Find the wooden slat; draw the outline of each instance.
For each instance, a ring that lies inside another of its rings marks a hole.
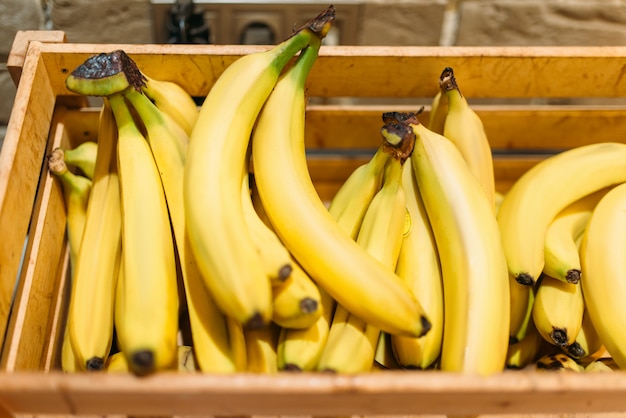
[[[418,47],[326,46],[321,49],[319,57],[309,76],[308,89],[311,96],[332,97],[380,97],[393,98],[432,97],[437,91],[439,74],[447,66],[452,66],[466,97],[506,98],[626,97],[626,80],[622,72],[622,63],[626,55],[626,47]],[[50,70],[51,83],[58,88],[57,94],[68,94],[64,82],[66,76],[89,56],[118,49],[124,49],[148,75],[180,82],[195,96],[204,97],[214,81],[228,65],[243,54],[265,50],[267,46],[203,45],[55,44],[51,43],[43,46],[44,59]]]
[[[4,334],[16,280],[21,259],[23,246],[29,224],[40,172],[47,141],[47,137],[55,101],[55,97],[50,85],[46,70],[40,60],[38,47],[32,45],[26,57],[21,81],[18,87],[0,158],[0,230],[3,236],[0,245],[0,336]]]
[[[42,42],[61,43],[66,42],[66,37],[64,31],[50,31],[26,30],[24,31],[18,31],[15,36],[11,47],[10,54],[7,60],[7,68],[16,86],[18,85],[21,76],[24,63],[30,42],[35,41]]]

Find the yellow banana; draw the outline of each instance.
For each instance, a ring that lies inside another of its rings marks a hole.
[[[419,303],[406,284],[391,271],[371,256],[349,236],[328,211],[318,195],[308,172],[304,141],[305,95],[304,87],[308,72],[317,56],[317,48],[311,43],[291,70],[281,77],[259,116],[252,140],[252,147],[255,177],[260,197],[272,225],[293,256],[318,285],[322,287],[339,303],[358,317],[385,331],[410,335],[421,335],[423,328],[423,320]]]
[[[613,358],[609,357],[603,357],[595,360],[591,362],[585,367],[584,372],[610,372],[620,370],[620,368]]]
[[[533,321],[538,331],[546,341],[558,346],[563,347],[573,344],[582,325],[584,305],[581,283],[571,284],[542,274],[536,293],[533,309]]]
[[[200,369],[206,372],[223,373],[235,372],[236,368],[229,342],[226,319],[207,290],[191,250],[186,229],[183,195],[183,181],[186,146],[186,140],[181,140],[180,133],[171,130],[172,126],[163,116],[163,112],[150,102],[148,98],[134,89],[128,89],[124,93],[140,117],[147,132],[147,140],[155,160],[163,186],[166,199],[182,274],[193,344],[196,350],[197,361]]]
[[[121,290],[124,315],[120,319],[122,324],[117,335],[121,350],[127,357],[130,369],[137,375],[144,375],[160,370],[173,368],[176,364],[178,321],[178,296],[175,251],[168,210],[162,181],[149,144],[137,127],[123,95],[119,94],[108,97],[118,126],[118,166],[120,182],[122,215],[122,246],[124,271]]]
[[[201,272],[217,304],[225,314],[251,327],[263,326],[271,321],[271,287],[270,282],[262,267],[262,261],[247,230],[242,207],[241,190],[244,170],[247,166],[246,154],[253,126],[268,96],[274,87],[283,68],[292,57],[319,36],[325,36],[329,23],[335,17],[332,5],[323,15],[308,23],[286,40],[269,50],[246,55],[238,59],[223,72],[212,87],[201,107],[199,116],[191,136],[185,167],[184,184],[184,196],[187,227],[192,247]]]
[[[531,168],[520,177],[506,194],[500,206],[497,217],[510,274],[519,282],[526,285],[533,285],[543,270],[545,259],[544,253],[546,232],[551,222],[559,212],[580,198],[606,187],[626,181],[626,166],[622,163],[626,158],[626,143],[599,142],[569,149],[553,155],[543,160]]]
[[[524,338],[509,345],[507,353],[506,368],[511,369],[522,369],[532,364],[540,355],[542,346],[545,342],[542,336],[539,334],[531,320],[528,326],[528,330]]]
[[[608,189],[603,189],[580,199],[563,209],[551,222],[546,232],[544,254],[545,262],[543,270],[543,274],[568,283],[577,283],[581,277],[581,270],[578,244],[595,205]]]
[[[418,296],[424,310],[427,314],[431,324],[431,328],[426,335],[418,338],[391,335],[391,344],[398,362],[403,367],[425,369],[431,366],[439,356],[441,349],[444,322],[443,289],[440,262],[433,234],[413,172],[412,162],[409,158],[404,165],[402,183],[406,193],[407,211],[409,226],[405,231],[395,272],[408,283],[414,294]]]
[[[287,328],[307,328],[313,325],[323,313],[322,309],[321,296],[318,286],[302,268],[299,264],[293,261],[293,270],[289,278],[282,283],[272,287],[273,312],[272,321],[282,327]]]
[[[391,158],[388,163],[381,189],[373,198],[366,212],[357,237],[357,244],[361,246],[384,266],[394,272],[400,250],[405,225],[406,199],[402,183],[402,176],[404,159]],[[370,370],[373,364],[380,335],[380,329],[357,316],[339,304],[336,309],[332,323],[327,344],[319,361],[318,369],[343,373],[364,372]],[[424,333],[431,327],[425,318]],[[411,131],[410,142],[415,139]],[[338,313],[342,310],[346,310],[348,314]],[[338,332],[333,328],[338,328]]]
[[[557,353],[555,354],[547,354],[541,357],[537,360],[535,369],[539,371],[575,372],[582,372],[584,370],[575,360],[563,353]]]
[[[602,342],[597,332],[594,327],[590,317],[585,308],[581,327],[573,343],[564,347],[564,351],[571,357],[578,359],[583,359],[588,358],[600,350],[603,346]]]
[[[97,155],[97,142],[93,141],[85,141],[72,148],[65,149],[63,158],[66,164],[80,169],[85,176],[90,179],[93,179],[95,170],[95,163]]]
[[[142,88],[143,93],[164,113],[179,125],[187,135],[191,135],[194,126],[198,118],[199,110],[193,98],[180,84],[167,80],[155,79],[144,74],[146,81]]]
[[[121,253],[121,220],[119,183],[116,160],[117,128],[107,100],[105,100],[99,115],[98,152],[82,237],[73,273],[67,322],[68,332],[73,354],[80,369],[85,370],[97,370],[103,367],[112,345],[115,290]]]
[[[533,307],[535,298],[535,287],[522,285],[509,276],[510,302],[510,343],[514,343],[524,339],[532,318]]]
[[[330,295],[322,289],[319,289],[321,297],[322,315],[309,327],[300,329],[292,328],[282,328],[279,337],[277,352],[277,360],[279,370],[297,371],[311,371],[316,370],[319,358],[326,344],[327,339],[336,304]]]
[[[593,325],[606,349],[621,368],[626,368],[626,330],[623,324],[623,318],[626,318],[626,306],[624,302],[626,295],[626,260],[623,250],[626,246],[626,183],[622,183],[609,191],[597,204],[588,223],[582,243],[581,254],[581,261],[584,277],[581,282],[586,309]]]
[[[177,351],[177,370],[180,372],[184,372],[189,373],[199,371],[196,364],[194,356],[194,347],[190,346],[178,346]],[[123,352],[117,351],[108,357],[105,367],[106,371],[110,373],[127,373],[131,371],[126,357]]]
[[[448,107],[443,130],[443,135],[454,143],[458,148],[471,170],[477,178],[495,212],[495,182],[492,151],[487,136],[480,118],[469,105],[466,99],[462,94],[456,81],[452,67],[446,67],[440,77],[440,86],[442,93],[447,96]]]
[[[448,99],[447,95],[442,92],[441,87],[435,95],[431,103],[431,108],[427,125],[428,129],[439,134],[443,135],[445,122],[447,114],[448,108]]]
[[[448,139],[429,130],[419,122],[415,114],[392,114],[385,114],[386,119],[397,119],[411,126],[416,134],[415,147],[411,156],[414,173],[435,238],[442,270],[444,297],[444,327],[440,366],[442,370],[484,375],[500,372],[504,367],[509,340],[510,304],[509,283],[506,264],[492,202],[487,199],[476,177],[472,173],[457,147]]]
[[[244,337],[247,350],[246,354],[247,358],[247,371],[253,373],[274,374],[278,372],[277,351],[277,344],[280,328],[273,323],[265,327],[254,329],[244,329]]]

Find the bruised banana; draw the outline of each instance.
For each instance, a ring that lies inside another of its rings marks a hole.
[[[172,81],[152,78],[144,74],[146,80],[141,89],[146,96],[163,112],[171,118],[184,130],[187,135],[191,135],[194,126],[198,118],[199,110],[192,96],[180,85]]]
[[[581,261],[584,277],[581,282],[586,309],[593,325],[605,347],[620,368],[626,368],[626,330],[623,324],[623,320],[626,316],[626,306],[624,302],[626,295],[626,269],[623,251],[626,246],[626,190],[626,183],[622,183],[609,191],[597,204],[588,223],[582,243],[581,254]]]
[[[122,322],[117,334],[121,351],[125,353],[131,371],[139,376],[175,367],[177,350],[178,314],[178,292],[174,242],[163,185],[150,145],[138,128],[123,95],[116,94],[108,97],[118,126],[118,146],[117,153],[121,195],[122,221],[122,236],[123,278],[120,291],[123,315],[118,319]]]
[[[124,93],[141,119],[147,132],[147,140],[158,168],[165,194],[180,264],[193,343],[196,351],[197,362],[200,369],[206,372],[221,373],[229,373],[237,370],[231,347],[226,319],[207,290],[190,247],[185,224],[184,204],[182,191],[186,148],[186,140],[180,138],[180,132],[172,131],[172,126],[163,116],[162,111],[149,101],[146,96],[134,89],[129,89]]]
[[[545,263],[543,270],[543,274],[568,283],[578,283],[581,277],[581,271],[579,251],[579,242],[584,232],[587,223],[596,204],[608,189],[603,189],[578,200],[561,211],[551,222],[546,232],[544,253]]]
[[[440,77],[440,87],[442,92],[447,98],[448,106],[443,129],[443,135],[454,143],[460,151],[471,170],[477,178],[495,212],[495,182],[492,151],[484,127],[480,118],[469,105],[466,99],[462,94],[456,81],[452,67],[446,67]]]
[[[581,283],[571,284],[542,274],[536,293],[533,309],[533,320],[537,329],[544,339],[552,344],[562,347],[572,345],[582,325],[584,305]]]
[[[413,172],[412,162],[409,158],[404,164],[402,182],[406,193],[408,228],[405,229],[395,273],[408,283],[413,293],[418,296],[423,308],[427,314],[431,324],[431,328],[426,335],[418,338],[391,335],[391,345],[398,363],[405,368],[414,368],[425,369],[431,366],[439,356],[441,349],[444,319],[443,294],[441,270],[435,241]]]
[[[66,149],[65,148],[63,157],[66,164],[80,169],[85,176],[90,179],[93,179],[95,170],[95,163],[97,155],[97,142],[93,141],[85,141],[75,147]]]
[[[261,259],[246,227],[242,206],[241,191],[244,170],[247,166],[246,156],[252,129],[267,98],[271,93],[284,66],[314,39],[318,41],[325,36],[334,17],[334,9],[332,5],[319,16],[306,24],[281,43],[266,51],[249,54],[238,59],[220,75],[203,102],[198,119],[191,135],[184,176],[184,196],[186,220],[191,246],[207,286],[221,310],[227,315],[251,327],[259,327],[269,323],[272,315],[271,284],[263,268]]]
[[[73,269],[67,325],[72,352],[79,370],[98,370],[103,368],[111,347],[113,338],[115,290],[121,253],[121,222],[119,181],[116,160],[117,130],[113,114],[106,98],[99,114],[98,141],[98,151],[92,184],[80,246]]]
[[[563,353],[557,353],[555,354],[547,354],[540,357],[536,362],[535,369],[539,371],[573,372],[582,372],[584,370],[575,360]]]
[[[566,150],[546,158],[531,168],[520,177],[506,194],[499,208],[497,218],[500,229],[509,272],[517,281],[525,285],[532,285],[539,277],[545,265],[545,238],[548,227],[558,213],[577,200],[600,189],[626,181],[626,143],[599,142]]]
[[[293,67],[281,77],[258,118],[252,141],[252,149],[256,183],[262,203],[275,230],[294,257],[317,284],[322,287],[339,303],[355,315],[370,324],[385,331],[419,336],[423,332],[424,324],[419,303],[399,277],[372,257],[347,234],[328,211],[319,197],[308,172],[304,141],[305,96],[304,87],[308,72],[317,57],[319,41],[316,46],[312,44],[302,53]]]
[[[457,147],[448,139],[427,129],[412,113],[402,114],[394,112],[383,115],[387,119],[395,119],[411,126],[416,135],[415,147],[411,156],[414,173],[434,235],[442,270],[444,297],[444,326],[440,365],[442,370],[473,374],[488,375],[501,371],[504,367],[509,340],[510,298],[506,261],[492,204],[486,197],[480,183],[471,171]],[[480,293],[469,289],[483,289]]]

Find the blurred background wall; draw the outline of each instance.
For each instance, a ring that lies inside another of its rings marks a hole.
[[[283,38],[285,30],[289,30],[329,4],[334,4],[337,10],[337,30],[328,41],[336,44],[357,45],[471,45],[479,46],[518,45],[626,45],[626,0],[346,0],[335,2],[308,0],[254,2],[190,0],[0,0],[0,142],[10,116],[16,88],[6,70],[6,60],[17,30],[42,29],[63,30],[71,43],[213,43],[224,44],[247,43],[272,43]]]

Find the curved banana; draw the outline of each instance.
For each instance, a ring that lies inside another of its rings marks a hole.
[[[247,372],[255,373],[274,374],[278,372],[277,347],[280,328],[273,323],[265,327],[254,329],[244,329],[244,335],[246,347],[247,367]]]
[[[409,158],[404,164],[402,182],[406,194],[407,218],[410,224],[404,234],[395,273],[408,283],[413,293],[418,296],[424,310],[427,314],[431,324],[431,328],[426,335],[418,338],[391,335],[391,345],[398,363],[403,367],[425,369],[431,366],[439,356],[442,342],[444,318],[443,295],[443,288],[440,262],[432,230],[420,194],[413,172],[412,162]]]
[[[391,271],[371,256],[349,236],[328,211],[317,193],[308,172],[304,141],[305,99],[304,85],[310,68],[315,61],[318,51],[312,42],[288,73],[281,77],[259,116],[252,140],[252,148],[256,182],[261,200],[276,232],[295,258],[318,285],[322,287],[339,303],[355,315],[368,323],[385,331],[419,336],[423,333],[424,324],[419,303],[406,284]]]
[[[543,274],[568,283],[577,283],[581,277],[581,271],[579,251],[579,239],[584,232],[587,223],[596,204],[608,189],[603,189],[578,200],[559,212],[549,225],[546,233],[544,254],[545,262],[543,270]]]
[[[584,370],[575,360],[563,353],[557,353],[555,354],[547,354],[541,357],[537,360],[535,369],[539,371],[573,372],[582,372]]]
[[[179,84],[171,81],[152,78],[144,74],[146,80],[141,90],[159,109],[170,117],[184,130],[187,135],[190,135],[198,119],[199,109],[192,96]]]
[[[389,119],[397,119],[411,126],[416,135],[415,147],[411,156],[414,173],[435,238],[442,270],[444,302],[444,327],[440,366],[442,370],[484,375],[499,372],[504,368],[509,341],[510,295],[506,264],[492,202],[487,199],[476,177],[470,170],[457,147],[448,139],[429,130],[419,122],[415,114],[405,114],[391,113],[384,116]],[[471,289],[483,289],[478,292]]]
[[[82,237],[73,272],[67,321],[68,332],[73,354],[77,364],[81,370],[95,370],[102,369],[110,350],[113,338],[115,290],[121,253],[121,222],[119,180],[116,161],[117,129],[109,103],[105,98],[99,117],[98,138],[98,152]]]
[[[324,17],[317,18],[294,33],[291,37],[267,51],[250,54],[239,58],[222,73],[206,97],[191,136],[185,167],[184,184],[184,196],[187,226],[192,247],[201,272],[218,305],[226,314],[251,327],[263,326],[271,321],[271,283],[262,267],[262,261],[250,236],[244,220],[241,193],[244,171],[247,167],[246,154],[252,130],[258,115],[276,83],[280,73],[293,56],[308,45],[311,41],[325,35],[334,16],[332,5]]]
[[[626,158],[626,143],[601,142],[568,149],[545,159],[531,168],[518,179],[504,197],[499,209],[497,217],[510,274],[519,282],[526,285],[533,285],[543,270],[544,264],[545,235],[550,223],[559,212],[580,198],[606,187],[626,181],[626,166],[622,163]]]
[[[277,360],[279,370],[296,371],[311,371],[316,370],[320,356],[325,346],[334,312],[336,306],[335,302],[329,294],[320,288],[322,315],[309,327],[300,329],[292,328],[282,328],[279,337],[277,349]]]
[[[538,331],[546,341],[561,347],[565,347],[573,344],[581,328],[583,319],[584,305],[581,283],[571,284],[542,274],[536,293],[533,309],[533,321]]]
[[[443,135],[445,122],[447,114],[448,108],[448,99],[447,95],[442,92],[441,87],[439,89],[433,98],[431,104],[431,110],[430,110],[428,123],[427,125],[428,129],[439,134]]]
[[[95,163],[97,155],[97,142],[93,141],[85,141],[72,148],[64,149],[64,155],[63,157],[66,164],[80,169],[85,176],[90,179],[93,179],[95,170]]]
[[[584,372],[610,372],[620,370],[620,366],[616,363],[614,359],[610,357],[603,357],[595,360],[589,363],[585,368]]]
[[[510,343],[518,342],[524,339],[532,318],[533,307],[535,298],[535,288],[532,286],[527,286],[521,285],[509,275],[510,303]]]
[[[448,106],[443,131],[443,135],[456,145],[470,168],[479,181],[488,199],[495,211],[495,182],[492,151],[480,117],[476,114],[460,91],[452,68],[446,67],[440,77],[440,89],[447,96]]]
[[[586,309],[586,307],[583,314],[582,325],[573,343],[563,348],[568,355],[576,359],[584,359],[589,357],[600,350],[604,346],[596,330]]]
[[[394,272],[398,259],[405,225],[406,197],[402,186],[403,160],[392,157],[388,163],[381,189],[374,197],[366,212],[357,237],[357,244],[361,246],[384,266]],[[340,304],[336,308],[327,343],[319,360],[318,369],[340,373],[350,373],[370,371],[374,362],[380,335],[380,329],[357,316]],[[424,334],[431,326],[425,321]],[[344,309],[348,314],[341,313]]]
[[[181,136],[163,116],[163,112],[144,95],[134,89],[128,89],[124,93],[140,117],[147,132],[147,140],[155,160],[163,186],[171,222],[174,233],[174,238],[180,263],[193,344],[196,350],[197,363],[202,372],[227,373],[237,371],[230,345],[225,317],[218,308],[212,296],[206,288],[190,246],[185,223],[185,214],[183,196],[183,179],[187,140]]]
[[[184,346],[178,346],[177,351],[177,355],[178,359],[177,364],[177,371],[188,373],[199,371],[196,364],[194,356],[194,347],[182,345]],[[108,357],[105,367],[106,371],[110,373],[127,373],[131,371],[126,357],[123,352],[117,351]]]
[[[119,94],[108,97],[117,123],[119,136],[117,153],[121,195],[122,219],[122,247],[124,268],[121,292],[124,314],[120,320],[123,325],[118,330],[117,336],[121,349],[125,354],[131,370],[139,376],[161,370],[173,368],[176,364],[178,321],[178,304],[177,273],[173,235],[162,181],[150,146],[136,125],[123,95]]]
[[[626,368],[626,329],[623,325],[623,318],[626,318],[626,306],[624,302],[626,295],[626,268],[623,250],[626,246],[626,183],[622,183],[609,191],[597,204],[590,219],[582,242],[581,255],[581,261],[584,277],[581,282],[586,308],[592,323],[606,349],[621,368]]]

